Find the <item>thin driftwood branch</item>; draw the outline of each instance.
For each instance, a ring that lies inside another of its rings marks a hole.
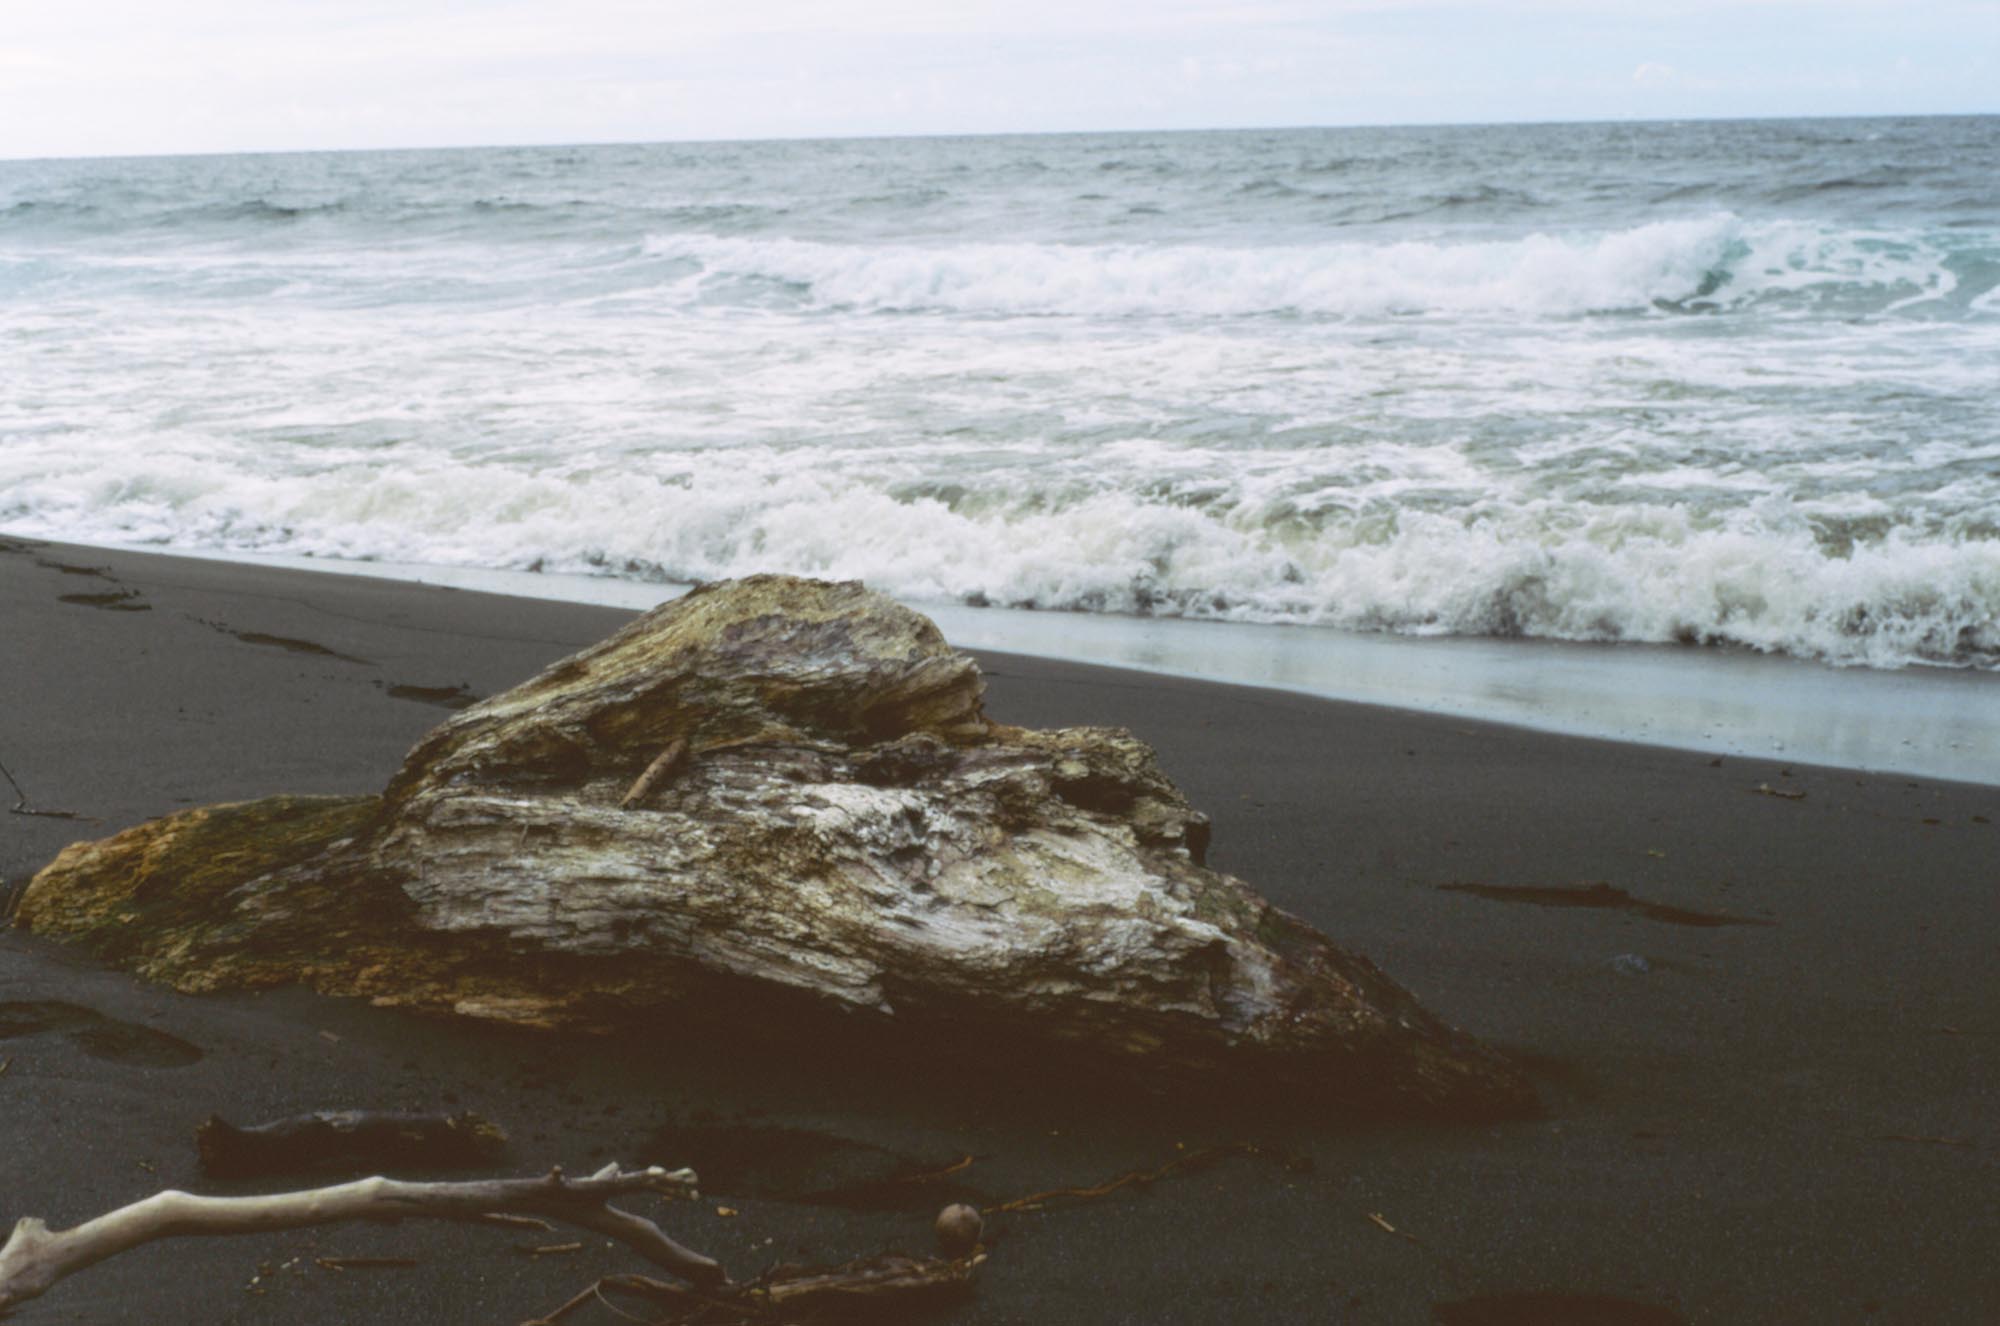
[[[655,1326],[749,1326],[784,1326],[788,1323],[837,1319],[883,1320],[893,1312],[947,1303],[967,1293],[985,1256],[977,1253],[956,1259],[907,1257],[887,1253],[834,1266],[779,1265],[752,1281],[708,1291],[693,1290],[638,1274],[609,1275],[595,1282],[546,1315],[527,1322],[522,1326],[556,1326],[594,1302],[629,1318],[609,1301],[612,1294],[639,1298],[672,1310],[668,1317],[647,1319]]]
[[[692,1171],[657,1167],[627,1172],[612,1164],[586,1179],[567,1179],[558,1168],[539,1178],[454,1182],[413,1182],[374,1177],[329,1187],[261,1196],[208,1197],[167,1190],[66,1230],[52,1231],[41,1218],[22,1218],[0,1251],[0,1314],[42,1294],[65,1277],[142,1244],[169,1237],[269,1232],[358,1220],[395,1221],[414,1217],[481,1222],[492,1213],[543,1216],[616,1239],[657,1265],[698,1285],[717,1285],[727,1280],[719,1264],[674,1242],[650,1220],[607,1205],[608,1199],[640,1191],[691,1198],[697,1181]]]

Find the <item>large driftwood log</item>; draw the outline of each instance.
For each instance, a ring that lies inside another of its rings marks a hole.
[[[627,1172],[612,1165],[585,1179],[566,1179],[559,1168],[539,1178],[461,1182],[408,1182],[376,1177],[325,1188],[250,1197],[206,1197],[169,1189],[66,1230],[52,1231],[38,1218],[22,1218],[0,1250],[0,1315],[46,1292],[61,1279],[142,1244],[170,1237],[270,1232],[359,1220],[390,1221],[425,1217],[478,1222],[493,1213],[539,1216],[561,1221],[618,1240],[655,1264],[700,1286],[716,1286],[726,1279],[719,1264],[674,1242],[652,1221],[606,1204],[612,1197],[642,1192],[692,1198],[697,1180],[692,1171],[655,1168]]]
[[[1102,1063],[1376,1110],[1478,1117],[1527,1111],[1534,1098],[1516,1069],[1428,1013],[1371,964],[1202,862],[1209,828],[1133,735],[1111,728],[1024,731],[985,718],[979,670],[924,618],[860,587],[768,576],[701,588],[516,688],[455,714],[421,741],[380,797],[283,798],[183,812],[65,852],[28,886],[19,918],[189,991],[295,982],[395,1003],[545,1026],[603,1026],[652,1014],[933,1034],[958,1045],[1063,1047]]]

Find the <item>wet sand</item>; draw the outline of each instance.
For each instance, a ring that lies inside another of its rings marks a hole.
[[[2000,789],[1583,740],[1446,718],[996,654],[984,655],[994,716],[1030,726],[1102,722],[1134,728],[1216,825],[1211,860],[1379,963],[1441,1014],[1519,1057],[1538,1079],[1546,1116],[1497,1128],[1363,1127],[1242,1104],[1226,1108],[885,1059],[859,1074],[827,1059],[679,1043],[558,1039],[398,1014],[295,992],[196,999],[175,995],[13,930],[0,935],[0,1215],[70,1224],[166,1186],[227,1192],[198,1174],[190,1137],[210,1112],[242,1123],[317,1108],[476,1109],[509,1128],[511,1171],[661,1161],[704,1171],[704,1203],[658,1213],[669,1230],[746,1277],[771,1262],[926,1249],[930,1214],[953,1196],[987,1205],[1239,1143],[1255,1148],[1069,1209],[994,1216],[991,1262],[953,1323],[1986,1322],[2000,1312],[2000,1063]],[[0,815],[0,879],[15,887],[67,843],[186,806],[272,793],[373,791],[449,705],[506,687],[621,624],[626,612],[347,577],[0,540],[0,759],[36,807],[90,819]],[[542,1236],[418,1223],[154,1245],[84,1272],[18,1312],[20,1321],[516,1323],[550,1310],[599,1273],[645,1268],[591,1239],[578,1254],[525,1255]],[[328,1270],[315,1257],[414,1256],[416,1267]],[[953,1167],[933,1182],[884,1183]]]

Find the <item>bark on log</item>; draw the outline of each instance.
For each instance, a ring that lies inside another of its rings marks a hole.
[[[270,1232],[358,1220],[391,1221],[427,1218],[480,1222],[492,1212],[544,1216],[618,1240],[655,1264],[700,1286],[716,1286],[727,1279],[718,1263],[673,1241],[653,1221],[606,1204],[614,1196],[645,1192],[675,1197],[694,1197],[697,1180],[692,1171],[654,1168],[624,1172],[613,1164],[586,1179],[568,1180],[558,1168],[539,1178],[445,1183],[405,1182],[376,1176],[327,1188],[249,1197],[206,1197],[169,1189],[66,1230],[52,1231],[40,1218],[22,1218],[0,1250],[0,1314],[43,1294],[62,1279],[141,1244],[172,1237]]]
[[[977,665],[948,646],[930,621],[859,587],[768,576],[706,587],[643,616],[612,638],[446,720],[417,746],[380,798],[284,798],[184,812],[66,852],[28,886],[20,919],[189,991],[283,983],[540,1026],[610,1026],[665,1015],[682,1025],[705,1013],[766,1024],[927,1036],[961,1045],[1055,1048],[1156,1078],[1196,1077],[1249,1093],[1403,1114],[1485,1117],[1530,1112],[1534,1095],[1515,1068],[1433,1016],[1371,964],[1202,862],[1209,827],[1130,732],[1096,728],[1025,732],[986,719]],[[673,797],[644,803],[651,771],[676,769]]]

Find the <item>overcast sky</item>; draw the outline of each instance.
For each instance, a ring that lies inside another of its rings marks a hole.
[[[1738,116],[1985,112],[2000,110],[2000,0],[1140,0],[204,0],[0,0],[0,157],[440,145],[981,132]]]

